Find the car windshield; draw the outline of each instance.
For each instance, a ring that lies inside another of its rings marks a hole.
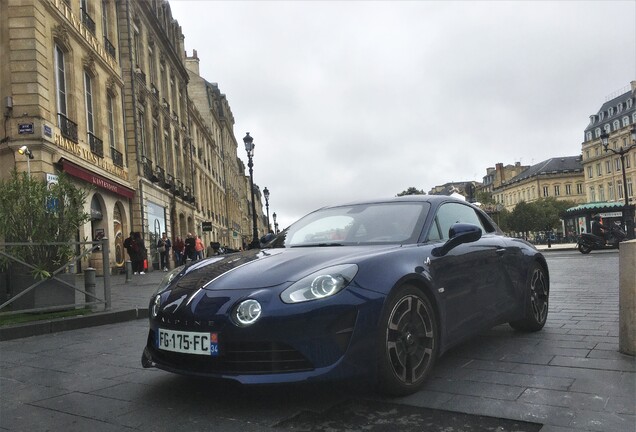
[[[427,202],[390,202],[384,203],[361,204],[321,209],[306,216],[288,228],[282,239],[285,247],[336,246],[377,244],[396,244],[413,243],[417,241],[430,206]]]

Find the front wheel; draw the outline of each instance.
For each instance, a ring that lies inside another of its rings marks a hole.
[[[381,317],[378,333],[378,389],[383,393],[396,396],[409,394],[418,390],[426,379],[434,364],[438,350],[438,330],[435,310],[426,296],[421,290],[413,286],[408,285],[398,289],[387,301]]]
[[[535,263],[532,268],[526,286],[524,313],[524,317],[520,320],[509,322],[510,326],[518,330],[535,332],[542,329],[546,322],[548,313],[549,295],[549,281],[545,270],[540,264]]]
[[[583,254],[589,254],[592,250],[593,249],[589,246],[582,243],[579,243],[578,246],[578,250]]]

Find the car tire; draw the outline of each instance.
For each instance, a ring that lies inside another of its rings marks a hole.
[[[580,243],[578,246],[578,250],[583,254],[589,254],[592,250],[592,248],[591,247]]]
[[[439,333],[436,312],[426,295],[419,289],[410,285],[406,285],[397,289],[387,300],[380,319],[378,333],[378,389],[380,393],[393,396],[398,396],[410,394],[418,390],[424,382],[434,365],[437,356],[439,344],[438,338]]]
[[[509,322],[510,326],[517,330],[534,332],[542,329],[546,322],[548,313],[549,297],[549,283],[546,271],[540,264],[535,263],[531,269],[526,285],[525,294],[524,317],[519,320]]]

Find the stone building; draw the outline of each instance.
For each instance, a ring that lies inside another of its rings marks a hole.
[[[0,93],[5,122],[0,153],[0,176],[7,177],[15,166],[20,171],[30,170],[32,177],[53,181],[60,172],[66,172],[76,185],[88,193],[86,208],[92,219],[79,230],[78,239],[93,239],[97,233],[103,233],[110,241],[110,267],[122,266],[126,258],[122,247],[123,239],[133,224],[131,205],[137,197],[135,175],[126,147],[122,102],[126,91],[125,79],[122,69],[116,6],[114,1],[56,0],[35,0],[31,1],[5,0],[0,3],[0,55],[5,60],[0,63]],[[16,151],[26,145],[33,156],[32,161]]]
[[[212,233],[210,241],[216,241],[232,249],[244,248],[243,238],[251,233],[251,229],[246,232],[244,221],[251,212],[250,207],[244,198],[247,193],[245,179],[245,166],[237,155],[239,146],[234,135],[234,118],[226,96],[219,89],[218,84],[209,82],[200,76],[198,52],[194,50],[193,55],[186,58],[186,64],[189,77],[188,91],[191,99],[211,137],[207,152],[211,169],[204,167],[197,173],[198,183],[209,197],[213,197],[214,207],[208,206],[201,217],[207,217],[212,226]]]
[[[578,203],[585,202],[583,169],[580,156],[565,156],[552,158],[531,166],[512,178],[502,182],[500,186],[493,188],[493,200],[511,212],[519,202],[533,202],[540,198],[554,197],[558,200],[566,200]]]
[[[188,95],[187,91],[188,75],[185,65],[184,37],[177,21],[173,19],[168,1],[159,0],[139,1],[123,0],[117,2],[118,29],[122,75],[124,79],[124,98],[126,150],[130,173],[136,193],[132,202],[132,231],[140,231],[146,241],[151,261],[158,267],[157,241],[164,231],[171,238],[177,234],[198,233],[195,216],[198,195],[194,187],[194,149],[189,128]]]
[[[518,162],[513,165],[503,165],[503,163],[498,163],[493,167],[488,167],[486,175],[483,178],[482,184],[477,186],[477,192],[483,192],[491,194],[494,190],[496,188],[500,187],[502,183],[518,175],[525,170],[529,168],[529,166],[525,166]]]
[[[92,219],[79,230],[78,239],[90,239],[102,232],[110,241],[109,266],[116,271],[128,258],[122,242],[131,230],[141,232],[148,248],[150,268],[158,268],[157,240],[164,231],[171,238],[189,233],[201,235],[205,242],[217,241],[234,249],[243,247],[243,225],[249,216],[244,164],[237,155],[237,143],[233,131],[234,119],[226,97],[217,87],[198,76],[198,59],[186,59],[183,33],[166,0],[5,0],[0,2],[0,53],[6,61],[0,63],[0,96],[5,120],[0,149],[0,177],[8,176],[14,166],[20,171],[30,170],[33,177],[54,180],[57,174],[65,172],[88,193],[86,208]],[[34,158],[29,160],[16,151],[26,145]]]
[[[624,154],[626,185],[623,184],[623,174],[620,156],[610,151],[605,151],[601,142],[601,134],[605,131],[609,136],[609,148],[616,150],[627,148],[634,143],[631,136],[631,129],[636,127],[636,81],[632,81],[629,90],[625,91],[603,103],[598,112],[590,117],[590,122],[584,132],[584,140],[582,144],[583,167],[585,174],[586,197],[588,202],[624,202],[626,192],[630,203],[634,203],[634,184],[636,180],[636,149]]]

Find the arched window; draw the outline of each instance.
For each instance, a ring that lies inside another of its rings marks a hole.
[[[586,141],[588,141],[592,140],[592,132],[588,131],[586,134]]]
[[[600,128],[596,128],[595,131],[595,138],[599,138],[601,134],[601,130]]]
[[[620,124],[619,120],[615,120],[613,123],[613,130],[615,131],[619,129],[620,129]]]
[[[609,134],[611,132],[611,128],[610,124],[605,124],[604,127],[604,131]]]
[[[625,127],[629,125],[629,118],[626,116],[625,115],[622,119],[622,126]]]

